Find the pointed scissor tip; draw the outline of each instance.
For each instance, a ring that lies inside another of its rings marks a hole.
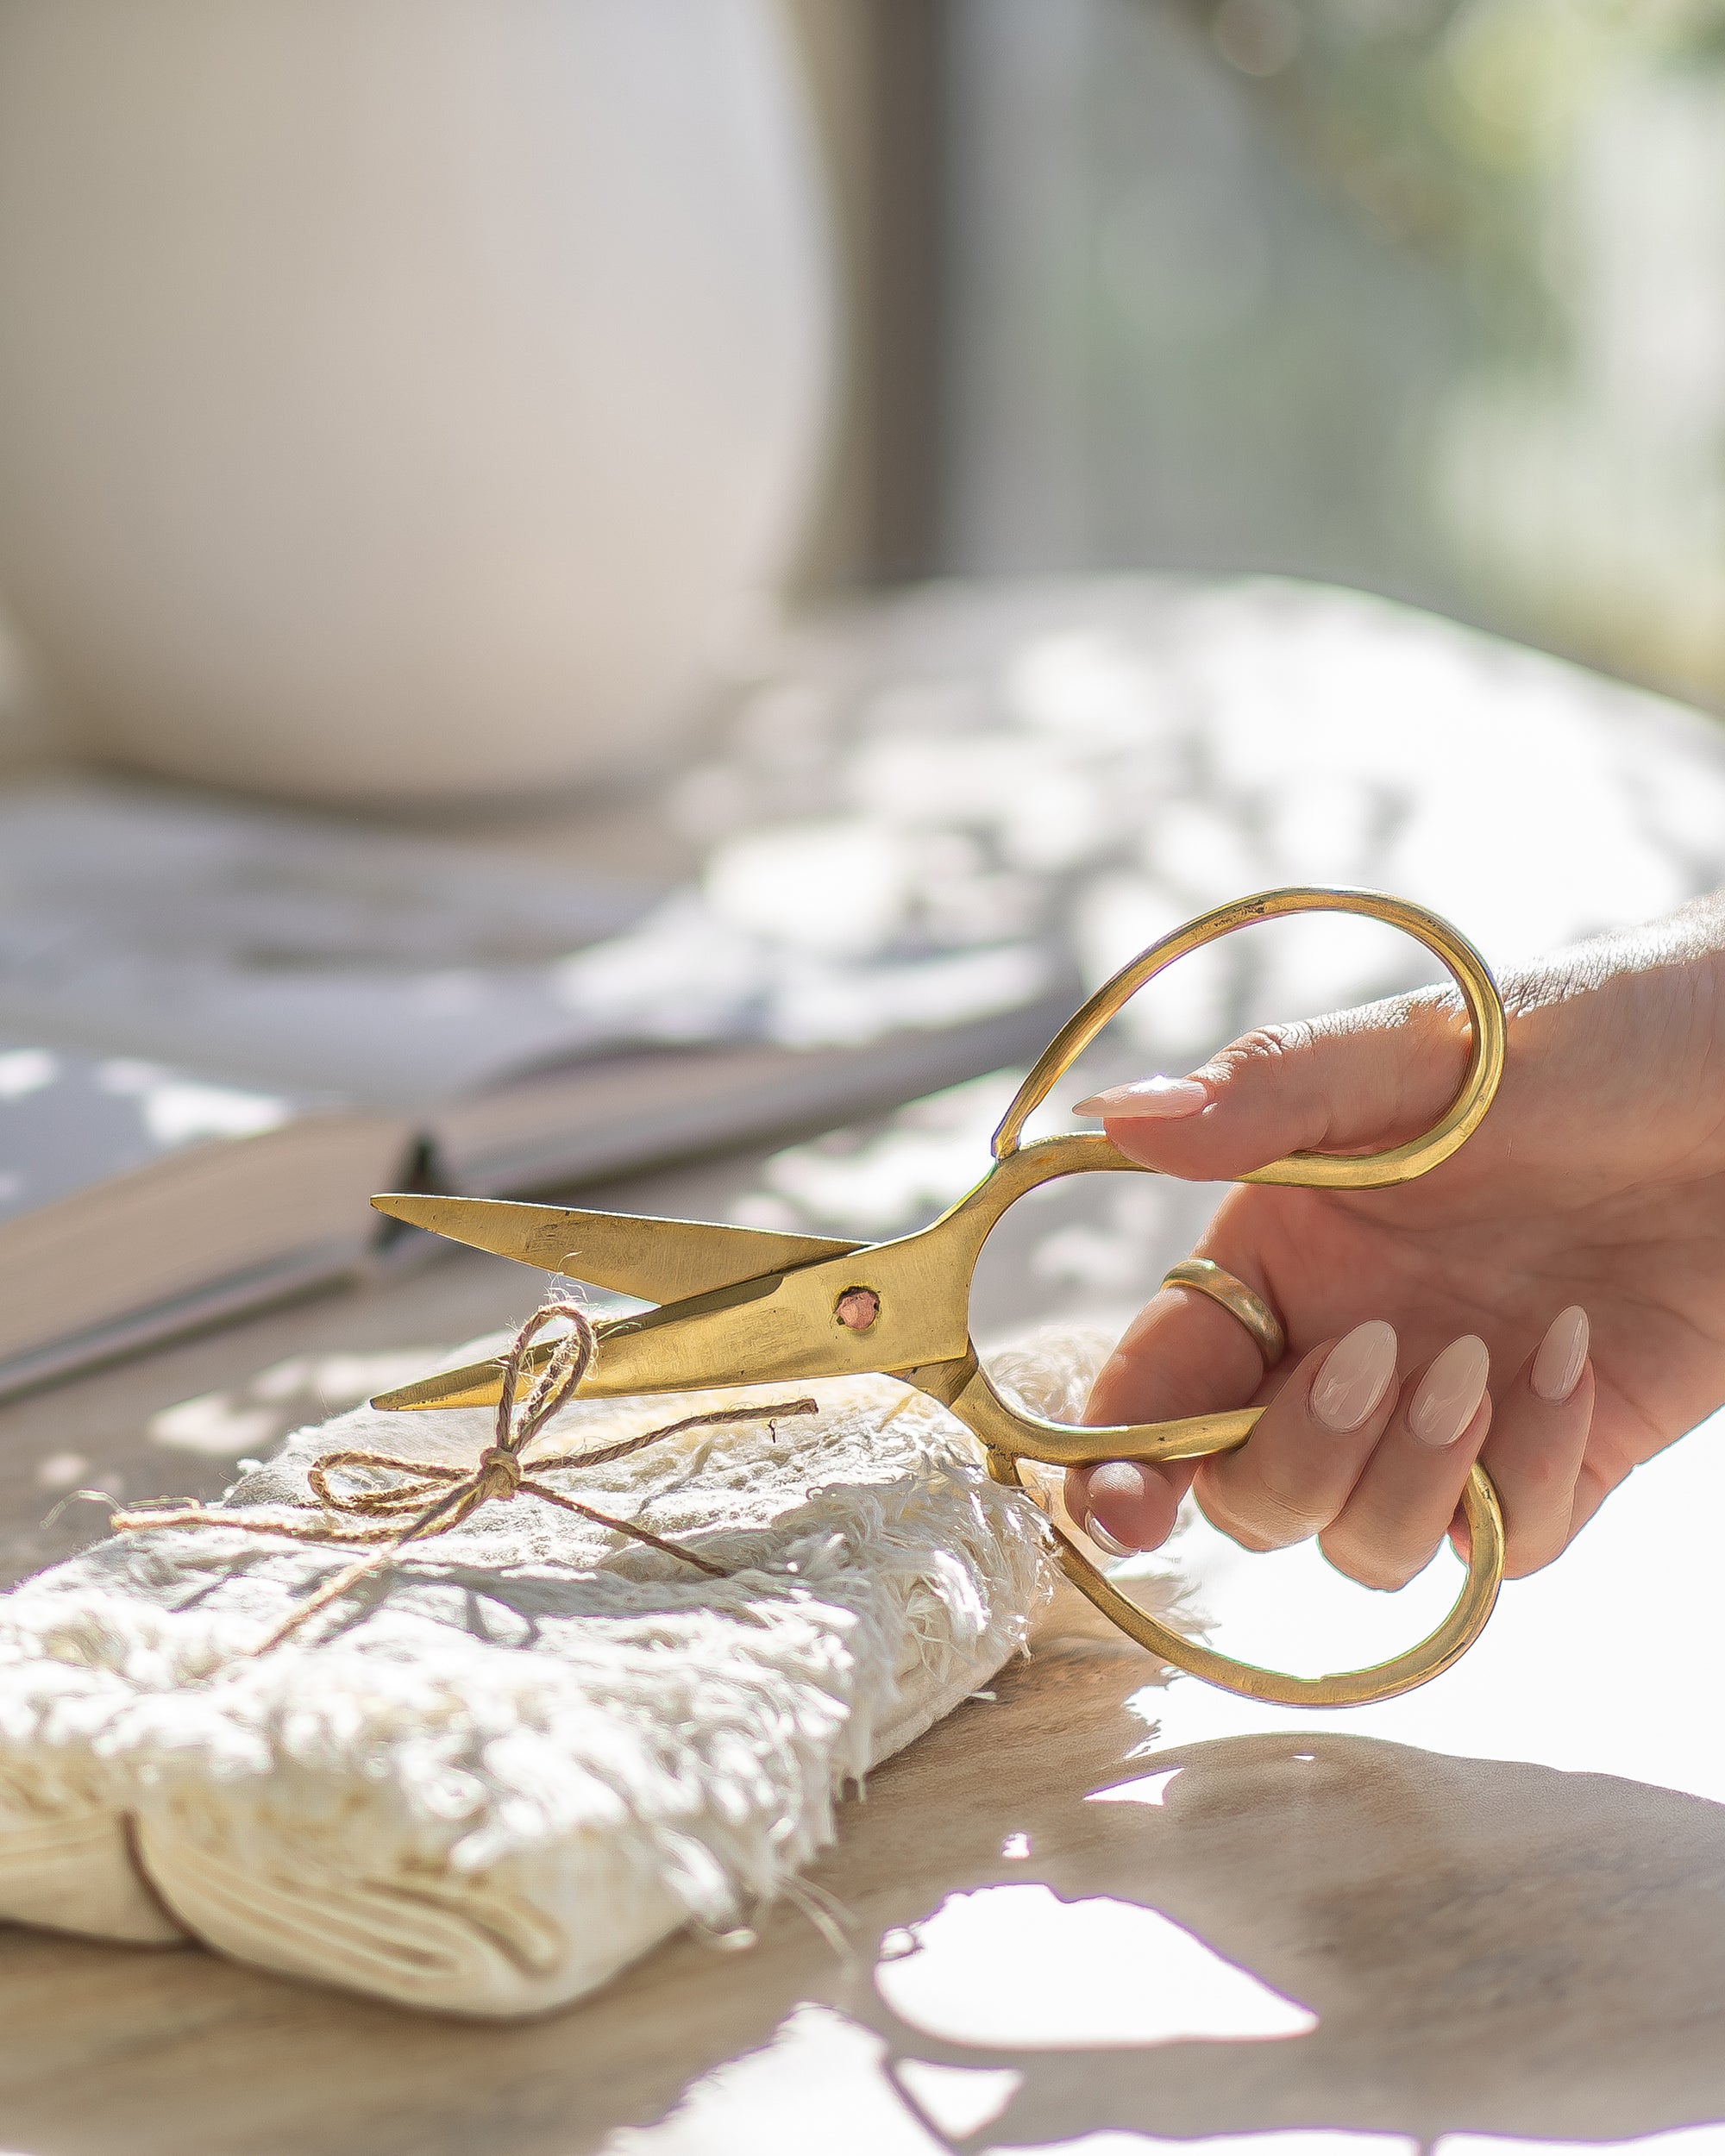
[[[420,1216],[427,1206],[437,1201],[423,1194],[390,1193],[373,1195],[369,1201],[373,1208],[394,1219],[415,1225],[420,1225]]]

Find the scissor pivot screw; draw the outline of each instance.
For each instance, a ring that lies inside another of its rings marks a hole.
[[[866,1287],[854,1287],[844,1289],[835,1304],[835,1315],[839,1323],[856,1332],[865,1332],[874,1325],[880,1313],[880,1297],[874,1290]]]

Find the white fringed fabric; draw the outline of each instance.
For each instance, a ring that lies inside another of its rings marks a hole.
[[[135,1943],[196,1940],[249,1963],[433,2009],[499,2017],[543,2009],[587,1993],[681,1922],[734,1931],[831,1838],[841,1790],[946,1714],[1021,1647],[1049,1578],[1040,1516],[982,1475],[972,1440],[940,1407],[888,1379],[817,1383],[818,1417],[693,1432],[583,1477],[579,1494],[726,1567],[721,1582],[563,1512],[523,1499],[489,1504],[459,1530],[417,1546],[278,1649],[247,1651],[352,1553],[210,1528],[117,1536],[0,1598],[0,1917]],[[467,1462],[491,1439],[488,1413],[392,1415],[364,1409],[297,1435],[223,1501],[232,1507],[309,1506],[305,1467],[333,1445]],[[1050,1328],[994,1360],[997,1379],[1044,1413],[1074,1420],[1109,1338],[1101,1331]],[[557,1445],[608,1443],[663,1419],[664,1401],[579,1402],[555,1422]],[[678,1397],[678,1413],[748,1399],[745,1393]]]

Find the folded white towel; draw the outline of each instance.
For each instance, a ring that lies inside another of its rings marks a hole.
[[[545,2009],[586,1993],[684,1921],[732,1930],[831,1838],[836,1796],[978,1688],[1020,1645],[1047,1581],[1042,1525],[1028,1501],[986,1481],[969,1437],[937,1405],[884,1377],[818,1383],[819,1416],[692,1432],[562,1486],[725,1567],[722,1581],[524,1495],[486,1505],[461,1528],[413,1548],[267,1655],[247,1651],[353,1553],[210,1527],[117,1536],[0,1598],[0,1917],[129,1941],[199,1941],[248,1962],[432,2009],[500,2016]],[[364,1409],[297,1435],[224,1501],[234,1508],[308,1505],[307,1463],[334,1445],[468,1463],[491,1438],[488,1413],[391,1415]],[[1097,1329],[1051,1328],[995,1361],[997,1377],[1043,1412],[1072,1418],[1108,1340]],[[556,1419],[556,1448],[609,1443],[675,1414],[786,1395],[781,1388],[662,1401],[580,1402]]]

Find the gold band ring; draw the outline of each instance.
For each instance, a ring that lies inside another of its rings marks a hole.
[[[1277,1366],[1286,1352],[1286,1333],[1281,1322],[1268,1303],[1244,1282],[1209,1259],[1188,1258],[1170,1267],[1163,1277],[1162,1287],[1182,1286],[1205,1294],[1234,1317],[1251,1336],[1268,1369]]]

